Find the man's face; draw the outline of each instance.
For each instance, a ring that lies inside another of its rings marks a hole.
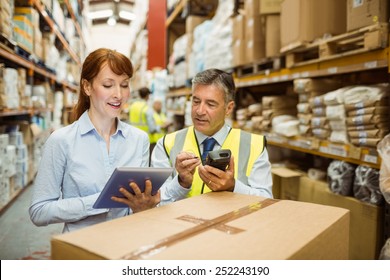
[[[154,110],[158,113],[160,113],[162,108],[162,102],[160,101],[156,101],[158,100],[154,101],[153,106]]]
[[[211,136],[221,129],[225,122],[225,117],[230,114],[233,109],[234,105],[234,101],[230,101],[227,105],[225,102],[224,92],[216,86],[212,85],[197,85],[194,90],[192,94],[192,109],[191,113],[192,119],[195,129],[208,136]]]

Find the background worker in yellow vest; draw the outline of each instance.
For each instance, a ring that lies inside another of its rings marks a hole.
[[[168,127],[172,125],[172,122],[168,120],[166,115],[163,111],[162,109],[163,105],[161,100],[156,98],[153,102],[153,117],[155,126],[154,131],[156,132],[152,135],[151,146],[156,144],[158,140],[164,136],[167,132]],[[152,146],[151,147],[152,150]]]
[[[152,142],[152,134],[154,133],[154,129],[155,125],[153,117],[153,110],[149,106],[148,102],[151,92],[147,87],[143,87],[138,91],[140,99],[135,101],[130,105],[129,110],[129,123],[134,126],[139,128],[144,131],[148,133],[150,142]]]
[[[161,204],[169,203],[174,201],[212,191],[228,191],[246,194],[256,195],[272,198],[272,183],[271,168],[266,147],[265,137],[229,127],[225,122],[225,117],[231,114],[234,107],[235,85],[231,74],[217,69],[210,69],[199,73],[192,79],[192,103],[191,114],[193,126],[168,134],[158,141],[152,155],[151,167],[175,167],[174,174],[164,184],[161,189]],[[221,149],[231,149],[232,155],[229,166],[225,171],[206,165],[202,165],[201,157],[206,155],[205,149],[206,143],[213,143],[211,150]]]

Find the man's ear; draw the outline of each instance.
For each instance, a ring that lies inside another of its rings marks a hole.
[[[232,112],[234,108],[235,104],[235,102],[233,101],[229,101],[226,108],[226,114],[224,115],[229,116]]]

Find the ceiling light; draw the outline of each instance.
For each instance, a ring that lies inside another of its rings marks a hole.
[[[128,11],[120,11],[119,13],[119,17],[130,21],[135,20],[136,16],[136,14]]]
[[[88,13],[88,17],[93,20],[94,19],[105,18],[109,17],[113,15],[113,11],[110,9],[105,9],[107,10],[102,10],[90,12]]]
[[[115,16],[112,16],[108,18],[107,23],[109,26],[115,26],[117,22],[117,20]]]

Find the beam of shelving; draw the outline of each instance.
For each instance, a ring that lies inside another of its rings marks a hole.
[[[13,61],[14,62],[23,67],[30,69],[39,74],[50,79],[55,80],[56,76],[53,74],[49,72],[44,69],[38,67],[33,63],[32,62],[13,53],[11,53],[0,48],[0,56],[5,57],[9,60]]]
[[[0,57],[5,57],[9,60],[25,68],[30,69],[34,72],[48,78],[53,81],[56,81],[56,75],[46,70],[35,65],[35,64],[28,60],[16,54],[12,53],[9,52],[1,48],[0,49]],[[77,92],[78,86],[75,85],[65,81],[57,81],[58,84],[61,84],[70,89]]]
[[[332,159],[345,161],[351,163],[358,165],[366,165],[376,169],[380,169],[380,164],[381,160],[379,156],[376,152],[374,154],[370,155],[374,149],[364,148],[358,148],[360,151],[358,158],[352,157],[330,152],[323,152],[321,148],[325,148],[329,145],[337,145],[326,141],[320,145],[317,149],[305,148],[291,144],[287,141],[274,141],[268,138],[267,140],[267,144],[281,148],[285,148],[296,151]],[[343,151],[343,146],[342,148],[341,145],[339,151]],[[349,151],[345,150],[346,154]]]
[[[57,37],[61,42],[72,58],[78,65],[82,65],[79,58],[75,52],[70,48],[69,44],[60,31],[57,26],[51,18],[50,18],[40,0],[34,0],[34,4],[37,9],[41,15],[45,18],[45,20]]]
[[[188,0],[180,0],[180,1],[176,6],[174,10],[167,19],[165,25],[168,28],[174,21],[177,17],[182,11]]]
[[[192,89],[190,88],[184,87],[186,88],[181,88],[173,90],[169,90],[171,91],[166,95],[167,98],[171,98],[183,96],[187,96],[192,94]]]
[[[52,109],[44,108],[39,109],[35,108],[23,109],[23,108],[21,109],[6,109],[2,111],[0,111],[0,117],[18,116],[21,115],[28,115],[32,116],[37,114],[45,112],[52,111]]]
[[[362,71],[380,69],[389,67],[389,47],[384,49],[359,54],[347,57],[347,56],[331,60],[321,61],[314,63],[291,68],[285,68],[273,71],[264,71],[258,74],[249,75],[241,77],[236,77],[235,81],[238,88],[284,82],[291,81],[298,78],[311,78],[331,75],[352,73]]]
[[[70,0],[64,0],[64,4],[65,3],[69,13],[72,19],[75,26],[77,32],[85,47],[85,39],[82,32],[81,27],[79,23],[76,18],[75,14],[71,5],[69,1]]]

